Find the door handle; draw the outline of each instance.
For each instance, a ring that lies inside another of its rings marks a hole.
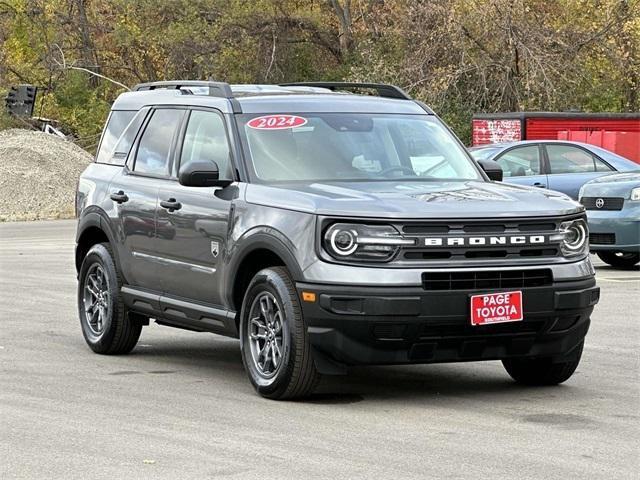
[[[532,186],[540,188],[547,188],[545,184],[538,182],[534,182]]]
[[[110,198],[117,203],[120,204],[128,201],[128,196],[121,190],[116,193],[114,193],[110,194]]]
[[[176,201],[175,198],[171,198],[168,200],[162,201],[160,202],[160,206],[170,211],[179,210],[182,206],[180,202]]]

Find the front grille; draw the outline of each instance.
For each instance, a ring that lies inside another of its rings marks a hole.
[[[589,240],[590,244],[597,245],[614,245],[616,242],[616,238],[614,233],[591,233],[589,236]]]
[[[511,334],[534,334],[539,332],[544,329],[548,322],[547,320],[538,320],[534,321],[525,321],[504,323],[489,325],[484,325],[480,327],[468,324],[462,325],[424,325],[420,333],[420,339],[451,337],[464,337],[488,335]]]
[[[448,251],[442,250],[421,250],[415,249],[404,253],[403,258],[409,260],[428,260],[447,259],[455,257],[469,259],[481,259],[523,257],[541,257],[558,256],[559,250],[553,246],[549,248],[522,248],[474,250],[461,251],[454,249]]]
[[[438,224],[433,223],[423,224],[405,224],[402,228],[403,233],[412,235],[416,234],[421,235],[446,234],[456,230],[466,233],[477,234],[491,234],[504,233],[508,231],[523,232],[537,232],[552,231],[556,229],[556,223],[552,222],[528,221],[519,221],[499,223],[473,220],[460,225]]]
[[[440,291],[461,290],[492,289],[538,287],[552,284],[553,280],[551,269],[528,269],[523,270],[486,271],[426,272],[422,274],[422,285],[425,290],[436,290]]]
[[[407,330],[407,324],[389,323],[380,323],[373,326],[373,334],[376,339],[381,340],[398,340],[404,338]]]
[[[419,262],[427,263],[462,262],[472,263],[483,259],[501,262],[516,259],[531,259],[561,256],[558,241],[554,239],[554,234],[558,232],[559,225],[565,219],[506,219],[495,218],[491,219],[475,219],[448,221],[409,222],[395,225],[405,238],[413,239],[414,245],[402,246],[396,258],[398,262],[412,263]],[[521,242],[511,241],[518,236]],[[537,242],[532,238],[544,239]]]
[[[624,199],[620,197],[584,197],[579,200],[584,206],[586,210],[612,210],[617,211],[622,210],[624,203]]]

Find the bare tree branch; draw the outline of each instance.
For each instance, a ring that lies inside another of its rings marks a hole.
[[[127,90],[130,91],[129,87],[122,83],[106,76],[93,71],[87,68],[75,66],[73,64],[67,64],[65,56],[63,51],[61,47],[57,44],[52,44],[59,52],[61,56],[62,61],[57,60],[56,58],[52,57],[52,61],[62,70],[73,70],[82,71],[87,73],[93,76],[106,80]]]

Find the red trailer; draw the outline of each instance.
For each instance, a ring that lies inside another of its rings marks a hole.
[[[472,146],[494,143],[500,143],[523,140],[565,140],[578,141],[599,146],[640,163],[640,113],[598,113],[562,112],[511,112],[513,113],[474,114],[472,122]]]

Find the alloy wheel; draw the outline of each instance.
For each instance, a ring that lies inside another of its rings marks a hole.
[[[109,286],[109,282],[107,277],[103,268],[99,263],[94,263],[88,270],[84,280],[83,303],[87,324],[92,333],[97,336],[102,334],[109,319],[111,312]]]
[[[283,313],[274,295],[268,292],[261,292],[253,301],[249,314],[248,334],[252,360],[259,374],[264,378],[271,378],[276,375],[282,364],[287,338],[283,333],[284,325]]]

